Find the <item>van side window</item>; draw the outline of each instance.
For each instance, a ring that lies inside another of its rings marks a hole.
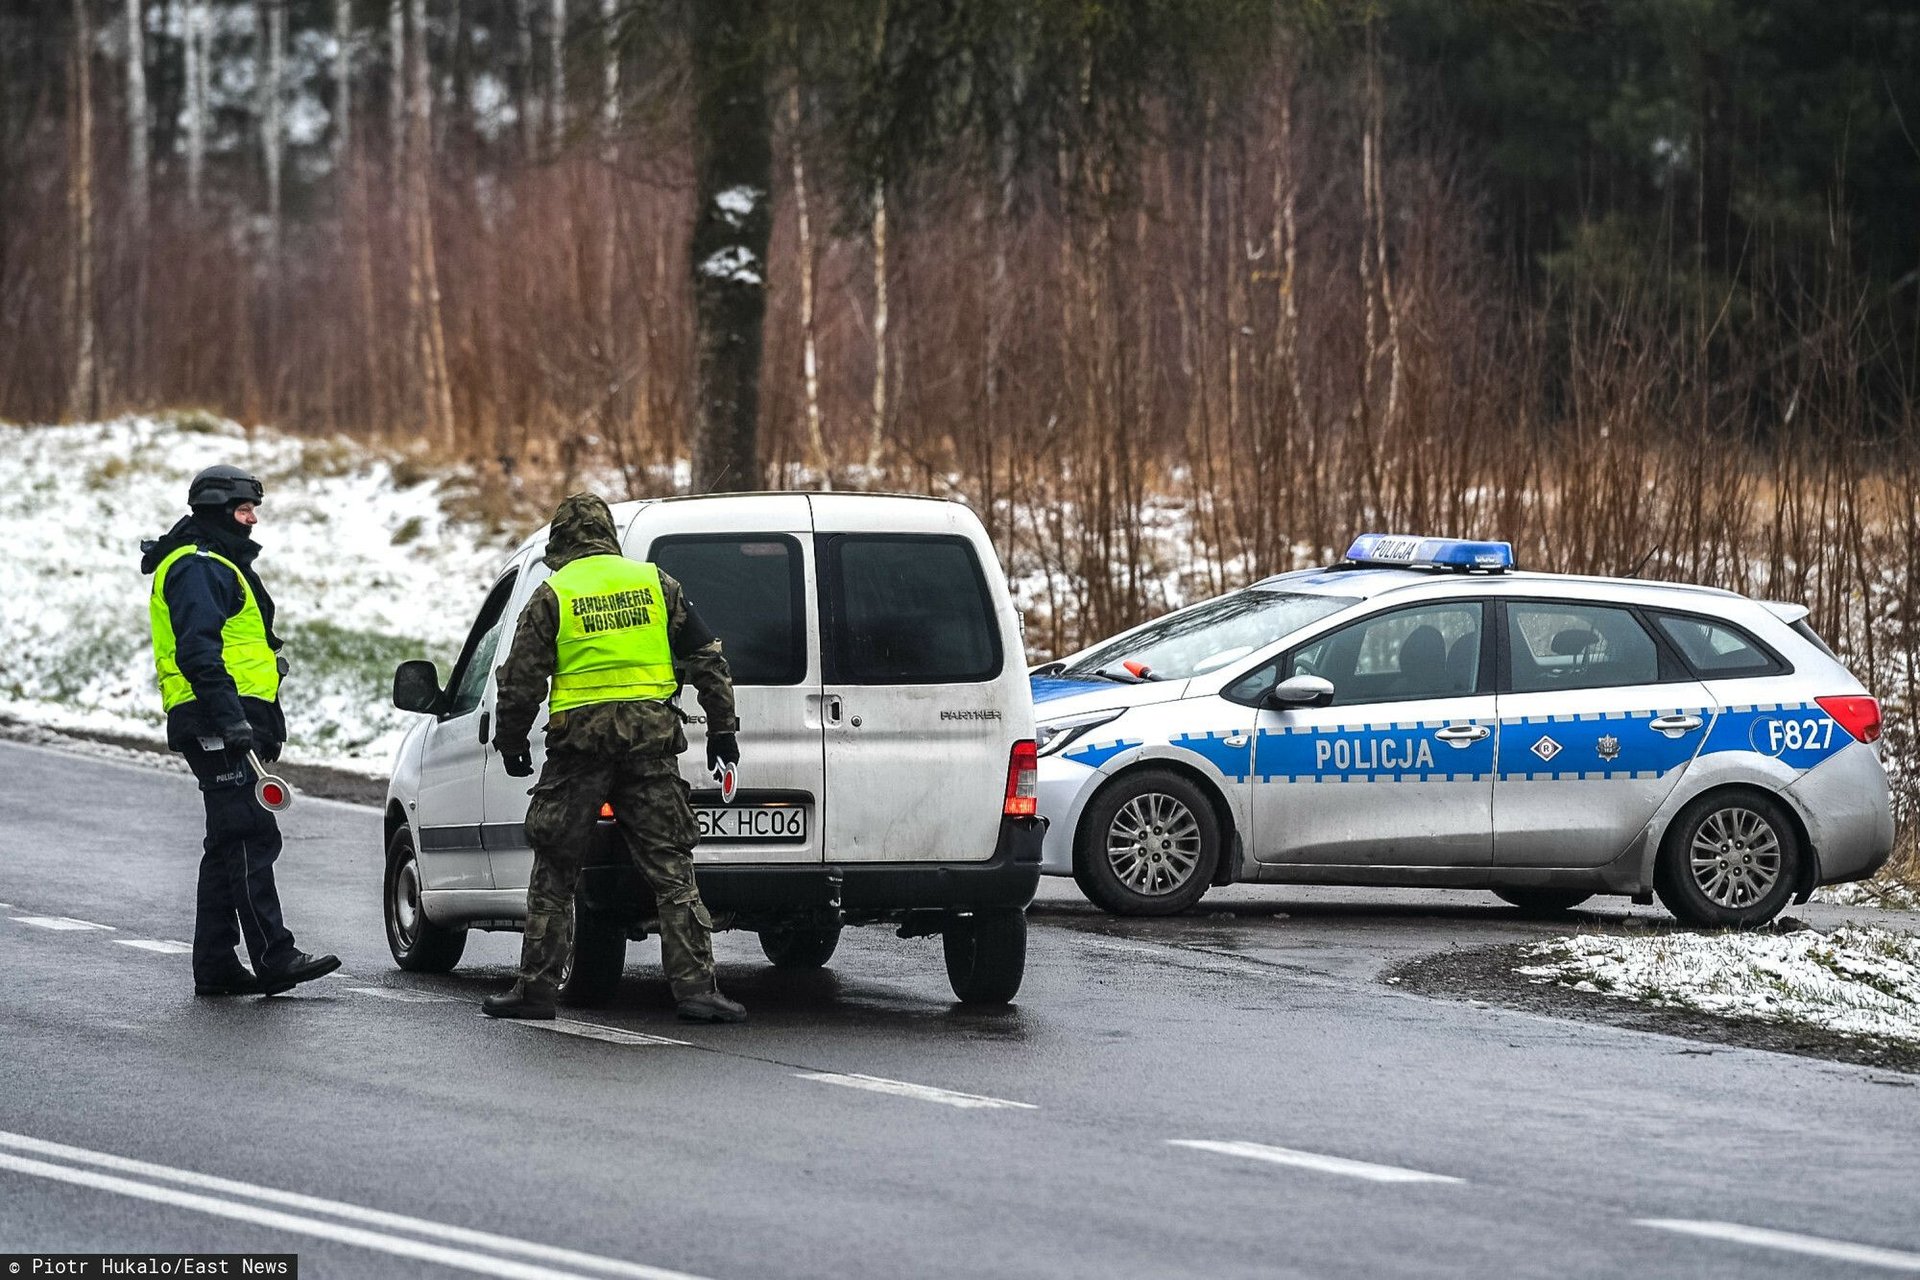
[[[461,656],[449,680],[445,718],[456,717],[471,712],[479,706],[506,626],[505,608],[511,596],[518,573],[516,569],[504,576],[487,597],[474,624]]]
[[[1659,649],[1631,610],[1578,602],[1512,602],[1507,607],[1512,692],[1521,693],[1653,684],[1661,680]]]
[[[799,544],[791,536],[770,534],[680,535],[656,540],[649,557],[668,575],[680,582],[704,622],[720,640],[734,684],[768,686],[800,684],[807,670],[803,569]]]
[[[855,684],[917,684],[983,682],[998,676],[1003,666],[997,620],[986,581],[970,541],[960,537],[844,534],[824,538],[828,681]]]

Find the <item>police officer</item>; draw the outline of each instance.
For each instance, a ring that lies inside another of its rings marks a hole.
[[[252,566],[260,548],[251,539],[264,489],[258,479],[238,467],[217,464],[196,474],[187,494],[191,511],[160,539],[142,543],[142,572],[153,576],[150,605],[153,647],[170,748],[183,754],[200,786],[207,816],[204,855],[199,868],[193,963],[196,995],[275,994],[339,968],[336,956],[301,953],[283,922],[272,870],[282,844],[275,817],[254,799],[249,750],[265,761],[276,760],[287,733],[277,694],[285,665],[273,627],[275,606]],[[234,950],[243,938],[254,968],[249,972]]]
[[[484,1012],[498,1018],[554,1018],[559,978],[573,944],[573,895],[602,805],[611,802],[622,837],[658,903],[663,966],[682,1020],[709,1022],[743,1022],[746,1010],[717,990],[711,946],[712,921],[699,896],[691,858],[699,834],[675,757],[687,747],[674,699],[678,689],[676,662],[694,686],[708,722],[708,767],[738,763],[737,722],[729,671],[718,640],[707,630],[677,582],[654,566],[621,555],[610,510],[601,498],[587,492],[564,499],[553,518],[543,561],[554,572],[529,597],[498,680],[496,746],[509,776],[531,777],[530,730],[551,681],[544,769],[532,792],[524,828],[534,853],[520,971],[512,990],[483,1001]]]

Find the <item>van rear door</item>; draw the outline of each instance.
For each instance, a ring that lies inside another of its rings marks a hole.
[[[1014,741],[1031,735],[1031,708],[1011,603],[993,550],[972,513],[954,504],[813,496],[821,608],[826,771],[832,794],[826,825],[828,859],[834,862],[918,861],[985,861],[994,853],[1000,829],[1009,758]]]
[[[628,532],[628,553],[651,561],[681,583],[702,619],[720,640],[731,670],[741,731],[740,791],[731,804],[723,804],[715,781],[706,769],[706,725],[695,691],[683,688],[678,702],[693,721],[686,726],[690,749],[680,760],[704,834],[695,854],[699,864],[821,862],[825,797],[818,631],[810,602],[815,599],[810,516],[805,497],[758,496],[746,501],[663,502],[645,509]]]

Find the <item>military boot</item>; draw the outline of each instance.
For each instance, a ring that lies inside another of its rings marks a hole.
[[[683,1021],[710,1023],[740,1023],[746,1021],[747,1015],[744,1006],[730,999],[716,989],[711,991],[693,995],[678,1001],[677,1016]]]
[[[486,998],[482,1004],[483,1013],[494,1018],[528,1020],[553,1020],[556,1015],[554,992],[549,988],[538,986],[530,987],[524,983],[517,981],[508,992]]]

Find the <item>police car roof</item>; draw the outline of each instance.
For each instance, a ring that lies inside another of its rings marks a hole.
[[[1434,588],[1429,594],[1557,594],[1601,591],[1610,596],[1628,596],[1645,592],[1651,598],[1690,594],[1744,600],[1740,593],[1707,586],[1641,579],[1533,572],[1467,573],[1432,569],[1363,565],[1340,565],[1295,571],[1262,579],[1255,586],[1364,599],[1421,588]]]

